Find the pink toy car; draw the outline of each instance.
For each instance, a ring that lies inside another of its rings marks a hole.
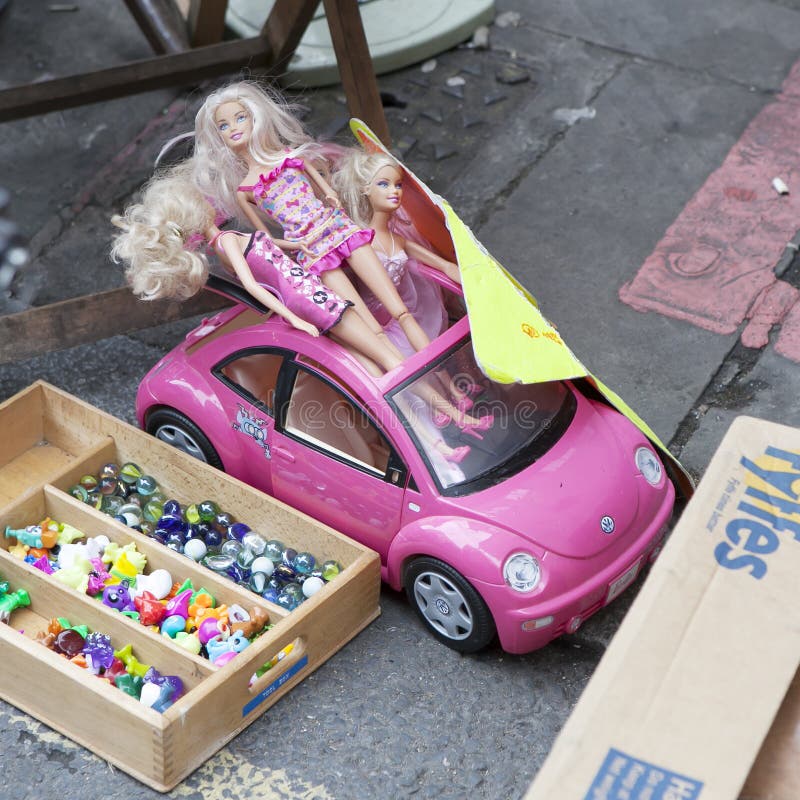
[[[659,551],[673,507],[675,490],[651,444],[631,422],[580,386],[569,382],[503,385],[486,380],[475,363],[465,314],[437,339],[383,378],[371,378],[355,357],[326,336],[315,339],[253,309],[250,297],[241,291],[241,302],[204,322],[155,365],[141,383],[137,399],[138,421],[149,433],[241,479],[371,547],[380,554],[383,579],[395,590],[404,589],[423,622],[438,640],[461,652],[477,652],[497,636],[504,651],[524,654],[567,632],[575,632],[585,620],[620,594]],[[454,425],[438,428],[423,397],[424,387],[445,376],[471,388],[476,402],[471,414],[493,414],[494,426],[474,437]],[[449,306],[458,307],[458,287],[430,271],[449,291]]]

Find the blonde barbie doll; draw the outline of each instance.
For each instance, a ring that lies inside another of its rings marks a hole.
[[[239,82],[213,92],[198,111],[195,127],[195,180],[200,190],[227,212],[237,210],[257,229],[266,230],[262,214],[282,227],[285,239],[277,241],[281,246],[294,251],[298,263],[319,276],[326,285],[354,304],[373,332],[380,335],[382,329],[339,267],[345,260],[400,325],[414,348],[419,350],[429,343],[429,339],[409,312],[371,246],[372,231],[359,228],[342,210],[335,192],[312,163],[320,154],[319,147],[312,142],[281,100],[255,84]]]

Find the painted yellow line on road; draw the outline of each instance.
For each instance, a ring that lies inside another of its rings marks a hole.
[[[245,797],[249,800],[334,800],[332,796],[321,786],[290,778],[284,770],[263,769],[234,756],[227,748],[223,748],[167,796],[171,798],[197,797],[199,791],[205,800],[221,800],[233,797]]]

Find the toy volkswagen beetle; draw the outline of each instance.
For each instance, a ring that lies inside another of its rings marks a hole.
[[[577,382],[557,381],[529,384],[502,384],[486,379],[474,360],[468,316],[464,313],[436,340],[382,378],[371,377],[354,356],[328,337],[313,338],[255,310],[248,294],[215,278],[214,286],[240,302],[201,324],[150,370],[136,396],[138,421],[151,434],[264,491],[369,546],[381,555],[382,577],[393,589],[404,589],[423,622],[437,639],[460,652],[477,652],[497,636],[504,651],[521,654],[543,646],[558,635],[575,631],[589,616],[618,596],[660,549],[676,494],[652,445],[637,427]],[[452,425],[440,429],[422,400],[420,387],[444,372],[473,389],[475,415],[492,414],[494,425],[476,435]],[[459,289],[440,273],[430,272],[449,291],[452,309]]]

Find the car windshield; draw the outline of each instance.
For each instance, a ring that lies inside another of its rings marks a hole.
[[[441,490],[449,495],[466,494],[495,484],[523,469],[547,451],[563,434],[574,416],[576,401],[570,389],[562,381],[533,384],[499,384],[486,378],[476,364],[471,342],[468,338],[459,344],[442,359],[427,367],[387,396],[413,439]]]

